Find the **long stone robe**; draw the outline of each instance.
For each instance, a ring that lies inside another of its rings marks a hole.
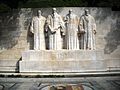
[[[62,19],[61,16],[56,13],[54,16],[53,14],[48,16],[46,23],[47,23],[48,28],[47,32],[48,30],[49,40],[49,49],[52,50],[59,50],[63,48],[63,44],[61,34],[63,32],[62,27],[64,27],[64,24]]]
[[[79,49],[79,45],[78,34],[79,30],[78,29],[79,19],[77,15],[73,14],[69,15],[68,13],[65,18],[66,24],[65,22],[66,27],[66,31],[65,38],[66,48],[70,50],[78,50]]]
[[[44,31],[44,27],[46,19],[46,18],[42,16],[39,17],[35,16],[37,17],[33,17],[30,29],[31,32],[34,33],[34,50],[45,50],[45,42]]]
[[[94,19],[89,13],[88,16],[86,15],[81,16],[80,21],[80,31],[84,32],[82,31],[86,32],[85,33],[81,35],[80,42],[80,47],[81,49],[85,49],[86,51],[86,49],[90,50],[94,50],[96,48],[95,45],[95,38],[94,29],[96,32],[96,24]]]

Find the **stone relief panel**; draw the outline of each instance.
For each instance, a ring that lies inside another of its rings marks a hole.
[[[64,17],[64,21],[62,18],[57,12],[56,8],[53,8],[52,10],[52,14],[47,16],[47,18],[43,20],[43,17],[41,16],[41,12],[39,9],[37,16],[33,18],[31,23],[30,30],[33,34],[34,32],[34,50],[45,50],[45,39],[44,35],[47,35],[48,39],[48,43],[46,43],[50,51],[51,50],[58,50],[63,49],[63,46],[66,46],[65,49],[72,50],[77,50],[81,49],[88,50],[95,50],[95,39],[96,29],[96,25],[94,17],[89,14],[89,10],[85,10],[84,15],[83,14],[80,18],[71,10],[73,9],[70,9],[68,14]]]
[[[0,13],[0,23],[1,21],[0,26],[1,30],[0,31],[0,59],[4,59],[8,58],[12,59],[16,59],[18,60],[21,56],[21,52],[25,50],[34,49],[34,35],[29,31],[30,25],[30,24],[32,21],[32,17],[36,16],[37,11],[40,10],[41,10],[42,14],[46,19],[47,17],[47,16],[52,14],[52,8],[21,8],[23,9],[14,10],[6,13]],[[84,10],[87,9],[89,10],[91,16],[93,16],[95,20],[96,24],[96,30],[95,41],[96,49],[103,49],[105,54],[107,55],[106,58],[110,56],[109,55],[116,57],[120,56],[120,55],[118,55],[120,49],[119,46],[119,41],[120,43],[119,36],[120,38],[119,29],[119,21],[120,12],[117,12],[113,11],[109,8],[97,8],[73,7],[69,7],[64,8],[64,7],[59,8],[60,7],[56,8],[57,12],[62,18],[64,21],[64,18],[68,13],[71,8],[72,8],[73,13],[80,17],[84,14]],[[45,43],[49,43],[49,39],[46,34],[45,37]],[[45,49],[49,49],[49,44],[47,44]],[[65,41],[65,37],[63,37],[63,40]],[[64,46],[62,47],[66,49],[66,46]],[[62,41],[64,44],[65,42]],[[14,53],[9,53],[12,52]],[[6,17],[8,18],[5,18]]]

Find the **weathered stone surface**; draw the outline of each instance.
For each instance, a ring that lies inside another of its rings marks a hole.
[[[62,90],[83,90],[81,89],[86,90],[119,90],[120,88],[120,78],[116,76],[108,77],[110,76],[106,77],[101,76],[103,77],[87,77],[83,78],[79,77],[75,78],[74,77],[70,78],[66,77],[68,78],[55,78],[57,77],[53,78],[0,78],[0,90],[61,90],[62,87]]]
[[[14,72],[18,71],[18,61],[14,60],[0,60],[0,71],[3,72]]]
[[[8,67],[6,66],[4,67],[0,67],[0,72],[16,72],[16,68],[18,68],[16,66],[12,67]]]
[[[20,61],[20,72],[79,72],[94,71],[106,71],[106,62],[102,60],[100,61],[92,61],[88,60],[82,61],[77,61],[71,60],[69,61]]]
[[[120,70],[120,59],[108,59],[110,60],[106,60],[107,64],[107,68],[109,71],[116,70]]]
[[[10,12],[0,13],[0,50],[0,61],[3,60],[7,60],[11,61],[12,60],[16,60],[16,62],[22,57],[21,53],[26,50],[33,49],[33,38],[28,29],[29,29],[30,24],[32,16],[32,12],[33,13],[38,9],[34,8],[35,9],[29,8],[22,8],[24,9],[14,10],[13,11],[11,10]],[[104,51],[105,60],[107,63],[107,70],[120,70],[120,64],[119,66],[120,58],[120,37],[120,33],[119,29],[120,24],[120,20],[119,15],[120,17],[120,12],[113,11],[109,8],[89,8],[87,6],[87,10],[88,9],[90,10],[90,14],[95,18],[96,22],[97,29],[95,30],[97,31],[96,36],[96,49],[103,49]],[[75,7],[71,7],[75,14],[80,17],[83,13],[83,10],[86,9],[86,7]],[[62,8],[64,7],[59,7],[61,8],[57,8],[58,12],[61,16],[65,16],[68,12],[70,8],[68,7]],[[40,8],[40,10],[42,10],[44,18],[45,17],[47,17],[51,12],[51,8]],[[6,71],[5,67],[2,71]]]
[[[20,68],[20,72],[76,72],[93,71],[105,71],[106,69],[106,62],[104,60],[104,56],[102,51],[96,50],[65,50],[49,50],[39,51],[29,50],[31,51],[27,51],[22,54],[22,62],[21,60],[19,64]]]
[[[50,61],[55,61],[53,60],[58,61],[59,59],[59,61],[74,60],[82,60],[80,61],[89,60],[103,60],[104,58],[104,54],[102,50],[36,50],[38,51],[33,50],[29,50],[22,53],[22,60],[25,61],[47,61],[45,60]]]

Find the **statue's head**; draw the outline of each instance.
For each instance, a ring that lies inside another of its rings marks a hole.
[[[85,9],[85,15],[88,15],[89,14],[89,10],[87,9]]]
[[[69,11],[69,13],[70,15],[73,11],[71,8]]]
[[[56,12],[56,8],[52,8],[52,13],[55,13]]]
[[[37,15],[40,16],[41,16],[41,12],[42,14],[41,10],[38,10]]]

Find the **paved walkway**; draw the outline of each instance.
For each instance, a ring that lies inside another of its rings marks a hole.
[[[103,76],[105,77],[101,76],[103,77],[78,77],[74,78],[73,77],[65,78],[6,78],[4,77],[5,78],[0,78],[0,90],[120,90],[120,77],[118,76]]]

